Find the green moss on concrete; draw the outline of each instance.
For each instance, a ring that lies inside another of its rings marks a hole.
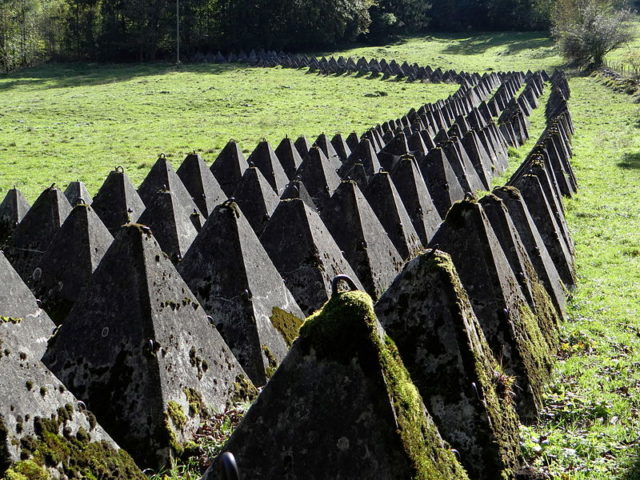
[[[30,460],[18,461],[13,467],[7,470],[3,478],[6,480],[48,480],[51,478],[48,472],[41,466]]]
[[[264,345],[263,344],[262,349],[264,354],[267,360],[267,367],[265,372],[267,379],[270,379],[274,374],[277,369],[278,365],[277,360],[275,356],[271,351],[268,346]]]
[[[5,323],[18,324],[22,322],[23,318],[20,318],[8,316],[0,316],[0,324]]]
[[[180,405],[174,401],[169,401],[167,405],[167,413],[169,417],[173,423],[177,428],[182,429],[186,426],[188,420]]]
[[[77,435],[66,434],[61,436],[60,432],[68,419],[68,410],[66,406],[62,410],[67,413],[61,416],[57,415],[47,419],[38,418],[34,419],[34,427],[35,433],[20,440],[22,461],[15,464],[10,470],[13,475],[22,475],[29,479],[50,478],[46,476],[31,476],[40,475],[50,469],[61,473],[70,479],[133,480],[142,480],[146,478],[138,468],[131,457],[125,451],[114,449],[112,445],[105,441],[95,442],[89,442],[86,430],[80,428]],[[14,476],[14,479],[20,479],[20,476]]]
[[[377,357],[378,364],[382,371],[390,401],[395,412],[400,440],[414,470],[412,477],[418,480],[461,480],[469,478],[453,454],[443,443],[432,420],[428,416],[419,393],[402,362],[396,346],[390,338],[382,333],[373,309],[372,299],[365,293],[356,291],[339,293],[330,299],[321,310],[309,317],[300,331],[300,336],[308,340],[318,356],[329,358],[342,362],[349,362],[357,352],[373,352]]]
[[[257,397],[258,391],[256,388],[246,376],[242,375],[238,375],[234,383],[234,391],[231,397],[230,404],[235,404],[254,401],[253,400]]]
[[[291,346],[298,336],[300,328],[303,322],[303,320],[292,314],[277,307],[273,307],[270,319],[275,328],[280,332],[288,346]]]
[[[209,412],[208,408],[199,392],[192,388],[188,387],[183,389],[185,395],[189,404],[189,414],[191,417],[196,416],[205,417],[205,418],[209,416]]]

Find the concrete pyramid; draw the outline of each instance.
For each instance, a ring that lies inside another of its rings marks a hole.
[[[447,158],[453,169],[463,189],[467,192],[473,193],[474,192],[490,188],[484,185],[467,154],[463,149],[458,148],[458,139],[452,139],[445,143],[443,148]]]
[[[40,360],[45,352],[47,341],[53,332],[55,325],[44,310],[40,308],[35,297],[0,250],[0,352],[10,345],[19,345],[22,352],[26,353],[29,358]]]
[[[264,229],[271,215],[279,203],[279,198],[273,190],[260,170],[256,167],[249,167],[245,172],[234,194],[234,197],[242,212],[257,235],[260,235]]]
[[[243,153],[236,141],[230,140],[221,152],[210,168],[211,171],[225,193],[228,197],[232,196],[236,187],[248,165]]]
[[[341,167],[342,161],[328,137],[324,134],[319,135],[314,144],[318,146],[322,151],[327,158],[330,166],[335,170]]]
[[[293,341],[304,316],[245,217],[234,202],[228,201],[216,208],[179,267],[179,271],[202,305],[206,313],[210,315],[224,338],[253,382],[259,386],[264,385],[288,352],[288,343]]]
[[[552,353],[532,311],[528,305],[488,219],[479,204],[472,200],[455,203],[448,214],[445,221],[432,240],[432,245],[439,245],[450,254],[489,344],[495,356],[503,366],[505,374],[515,377],[515,389],[518,412],[522,419],[528,421],[535,419],[542,406],[542,393],[544,385],[549,378],[552,362]]]
[[[80,181],[74,181],[69,184],[65,190],[64,194],[68,201],[69,201],[70,205],[74,206],[79,203],[90,205],[93,200],[87,189],[85,184]]]
[[[117,168],[110,173],[96,195],[92,204],[92,207],[112,235],[116,234],[122,225],[137,221],[145,208],[144,203],[131,183],[128,177],[121,168]]]
[[[566,308],[566,298],[562,281],[555,265],[552,260],[526,204],[518,190],[513,187],[500,187],[493,190],[493,194],[503,201],[526,249],[533,265],[540,280],[545,287],[553,302],[559,315],[564,319]]]
[[[148,208],[155,199],[156,195],[159,191],[164,191],[168,190],[172,192],[185,210],[189,212],[200,212],[189,192],[184,185],[170,163],[164,155],[161,155],[149,172],[144,180],[138,189],[138,193]]]
[[[44,190],[16,228],[8,242],[5,254],[25,282],[31,282],[34,271],[42,256],[47,249],[53,237],[71,211],[71,207],[61,191],[53,185]]]
[[[442,220],[432,200],[427,187],[413,157],[405,157],[399,161],[392,173],[392,179],[397,189],[419,237],[423,245],[427,245],[433,235],[438,228]]]
[[[129,455],[118,447],[101,426],[96,424],[96,419],[37,358],[22,347],[22,340],[2,335],[4,355],[0,356],[0,456],[0,477],[9,480],[64,478],[84,479],[99,478],[118,480],[143,480],[147,478],[140,470]]]
[[[225,194],[220,185],[209,169],[200,155],[194,153],[187,156],[177,171],[178,176],[190,194],[193,200],[203,216],[206,218],[215,207],[226,199],[227,195]]]
[[[30,208],[30,206],[20,191],[14,187],[8,191],[0,206],[0,245],[2,245],[13,232],[17,226],[22,220]]]
[[[337,134],[332,138],[331,142],[338,156],[343,163],[348,159],[351,154],[351,150],[347,142],[341,134]]]
[[[357,148],[360,142],[360,138],[356,132],[352,132],[346,137],[346,142],[351,151],[354,152]]]
[[[307,190],[318,208],[322,209],[328,200],[340,183],[340,178],[334,169],[331,168],[326,157],[319,147],[313,146],[305,158],[298,173]]]
[[[503,374],[489,347],[450,257],[441,251],[430,251],[419,256],[408,264],[375,306],[376,313],[385,330],[397,346],[401,357],[444,439],[460,453],[460,460],[473,479],[492,480],[500,478],[512,478],[519,462],[519,423],[508,384],[499,381]]]
[[[419,167],[426,185],[432,198],[433,202],[441,217],[445,217],[448,210],[455,202],[464,199],[465,192],[443,151],[439,146],[429,151],[428,155],[419,162]]]
[[[257,167],[262,173],[278,197],[283,193],[288,181],[288,177],[283,168],[278,157],[270,145],[267,141],[262,141],[257,146],[248,159],[249,165]]]
[[[341,292],[332,297],[322,309],[307,320],[289,354],[224,448],[236,457],[244,478],[284,478],[292,480],[349,479],[380,479],[467,480],[467,475],[440,436],[405,368],[395,347],[385,334],[375,316],[371,299],[363,292]],[[217,465],[215,461],[205,475],[204,480],[221,479],[216,474]]]
[[[422,248],[422,244],[409,216],[388,172],[380,172],[373,176],[364,192],[365,196],[400,255],[405,260],[416,256]]]
[[[312,146],[311,142],[306,138],[306,137],[302,136],[296,140],[294,144],[298,151],[298,152],[303,159],[307,156],[310,150],[311,150]]]
[[[488,190],[492,184],[493,174],[494,168],[491,162],[490,157],[479,138],[477,133],[475,130],[471,130],[466,133],[462,140],[461,145],[465,150],[470,160],[481,180]]]
[[[549,254],[560,275],[561,280],[567,288],[574,286],[576,281],[574,259],[564,239],[561,228],[557,223],[548,199],[537,176],[527,174],[519,177],[513,184],[520,192],[525,202],[543,240]]]
[[[192,440],[202,418],[210,412],[209,407],[220,413],[230,403],[245,397],[255,390],[221,336],[210,323],[205,312],[146,227],[134,223],[123,227],[97,269],[84,295],[76,304],[56,335],[50,342],[43,361],[65,385],[95,413],[99,422],[120,445],[132,454],[141,467],[159,467],[172,456],[181,452],[184,442]]]
[[[330,296],[332,279],[337,275],[346,274],[359,284],[354,271],[317,213],[301,199],[288,199],[280,202],[261,236],[260,240],[303,312],[308,315],[322,306]]]
[[[37,276],[33,280],[33,288],[45,309],[56,324],[62,323],[73,305],[77,301],[113,240],[112,236],[90,206],[79,203],[71,212],[52,240],[49,248],[42,258],[38,266],[40,270]]]
[[[537,320],[541,331],[550,347],[555,351],[558,345],[559,330],[561,319],[555,308],[551,298],[543,285],[539,281],[537,273],[514,225],[507,209],[502,200],[491,193],[481,198],[479,202],[488,218],[495,234],[524,295]]]
[[[295,176],[296,172],[302,163],[302,157],[300,154],[293,141],[287,137],[281,141],[275,151],[276,155],[280,161],[285,172],[289,180],[292,180]]]
[[[391,283],[402,267],[404,262],[363,194],[355,182],[351,181],[343,181],[333,195],[322,212],[322,217],[329,230],[365,288],[368,293],[374,298],[378,298]]]
[[[296,178],[290,182],[282,196],[280,200],[295,199],[300,199],[310,208],[314,211],[318,210],[311,196],[307,190],[304,184],[301,180]]]
[[[197,230],[192,221],[190,214],[172,191],[158,191],[148,203],[148,207],[140,217],[138,222],[151,228],[154,236],[162,249],[174,263],[179,262],[187,251],[198,234]]]

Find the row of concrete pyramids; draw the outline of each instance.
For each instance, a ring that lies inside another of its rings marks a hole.
[[[573,284],[573,276],[564,282],[550,252],[564,250],[570,254],[563,260],[572,261],[572,247],[562,209],[562,192],[570,196],[577,187],[568,161],[573,127],[564,99],[531,154],[506,185],[479,199],[470,198],[454,204],[429,245],[432,249],[409,262],[377,302],[358,292],[334,294],[322,310],[307,320],[287,357],[224,448],[236,456],[245,476],[271,478],[386,478],[471,479],[519,478],[523,474],[519,438],[519,421],[534,422],[542,403],[542,390],[550,374],[558,344],[558,328],[564,312],[565,288]],[[205,475],[205,480],[221,478],[215,462]],[[564,146],[559,157],[549,153],[555,140]],[[416,398],[404,382],[410,378],[420,395]],[[326,438],[331,438],[318,456],[317,444]],[[554,97],[566,96],[556,83]],[[563,76],[555,76],[558,84],[563,85]]]
[[[67,252],[54,259],[26,272],[26,281],[33,286],[48,279],[44,297],[56,295],[67,287],[77,294],[89,283],[89,289],[72,301],[77,303],[48,349],[47,364],[94,410],[109,432],[145,466],[163,460],[176,446],[188,440],[199,423],[198,397],[221,409],[228,400],[250,393],[252,387],[244,372],[258,385],[263,384],[284,357],[302,316],[293,298],[307,313],[319,307],[329,297],[331,276],[346,272],[361,280],[376,297],[402,267],[402,259],[416,254],[421,242],[418,235],[405,235],[406,257],[388,242],[381,249],[379,239],[389,238],[372,208],[354,180],[340,182],[333,195],[305,194],[304,171],[289,184],[259,239],[239,197],[199,214],[209,217],[178,266],[180,277],[146,227],[132,225],[121,230],[113,244],[91,206],[89,195],[74,183],[68,194],[84,200],[75,206],[60,231],[73,219],[64,236],[49,229],[48,239],[60,237],[47,252]],[[427,158],[431,149],[405,151],[415,157],[386,158],[395,164],[391,174],[374,170],[360,182],[393,193],[387,196],[396,204],[396,225],[408,232],[413,224],[400,191],[417,189],[416,213],[421,211],[430,189],[411,187],[425,183],[418,160]],[[198,216],[179,215],[180,178],[161,157],[137,193],[142,197],[146,183],[157,198],[166,198],[170,215],[155,214],[159,221],[169,218],[170,231],[198,227]],[[458,95],[437,107],[425,107],[413,120],[437,111],[440,122],[465,126],[456,119],[466,110],[474,112],[471,102]],[[65,197],[51,187],[30,211],[45,211],[40,226],[63,221]],[[303,157],[318,165],[320,173],[332,170],[325,165],[336,158],[328,149],[340,150],[324,138]],[[487,145],[494,145],[483,158],[506,158],[505,141],[492,142],[490,138],[500,139],[500,129],[486,121]],[[253,177],[261,187],[257,203],[273,187],[260,168],[247,165],[237,181]],[[382,125],[357,144],[369,142],[369,154],[359,158],[373,162],[386,129]],[[164,395],[157,395],[158,382],[141,380],[159,355],[163,361],[160,372],[173,372],[160,379]],[[122,186],[127,215],[137,194],[121,170],[110,173]],[[406,137],[407,129],[420,131],[418,123],[407,118],[388,123]],[[83,270],[73,270],[63,258],[86,251]],[[282,157],[272,156],[268,145],[262,145],[260,158],[271,160],[273,179]],[[231,144],[229,166],[241,165],[242,155],[236,144]],[[15,190],[2,205],[15,204],[14,212],[26,209]],[[171,417],[177,405],[190,413],[188,422]],[[397,171],[407,171],[408,187],[396,188]],[[196,156],[190,162],[201,177],[209,171]],[[458,177],[446,161],[440,160],[448,181]],[[126,329],[136,317],[145,327],[134,333]],[[270,237],[280,253],[275,261],[265,239]],[[233,351],[233,355],[222,340],[210,326],[212,319]],[[155,406],[151,418],[140,415],[152,399]],[[19,253],[39,253],[37,248],[16,247]],[[462,169],[470,175],[476,167],[466,160]],[[195,204],[197,196],[191,192],[181,196]],[[294,158],[296,145],[304,142],[287,142]],[[151,227],[156,237],[164,230],[161,225]],[[331,229],[330,217],[343,218]],[[220,365],[225,365],[230,375],[220,375]],[[146,385],[148,395],[140,394],[141,385]],[[357,165],[363,161],[351,161],[350,172]],[[468,89],[475,97],[479,98],[478,89]],[[461,156],[454,147],[451,157]],[[186,314],[193,320],[181,323]],[[155,315],[156,323],[145,321]],[[423,225],[425,216],[416,215]]]

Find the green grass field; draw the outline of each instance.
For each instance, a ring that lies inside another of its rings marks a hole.
[[[287,135],[361,131],[375,123],[405,113],[410,107],[448,95],[456,86],[420,85],[374,80],[315,76],[291,70],[270,70],[212,66],[188,66],[178,72],[169,66],[47,66],[0,79],[0,190],[16,184],[33,200],[43,186],[82,178],[94,193],[111,167],[124,165],[136,183],[141,180],[159,152],[171,154],[176,167],[184,154],[195,149],[210,161],[229,138],[236,138],[248,150],[263,136],[274,142]],[[573,164],[581,187],[579,194],[566,203],[567,215],[576,244],[579,284],[570,301],[569,320],[563,330],[563,344],[553,383],[548,388],[546,412],[540,424],[521,430],[527,461],[550,472],[557,480],[631,480],[640,478],[640,282],[640,109],[628,96],[610,91],[594,78],[575,76],[570,79],[573,95],[570,103],[576,127]],[[441,35],[424,39],[409,39],[391,46],[360,48],[336,53],[390,58],[471,71],[554,68],[562,63],[550,40],[541,34]],[[544,126],[544,117],[539,110],[534,114],[532,132],[536,137]],[[164,478],[196,479],[198,475],[177,469]],[[515,168],[532,142],[512,155]],[[385,90],[389,96],[371,98],[364,95]]]

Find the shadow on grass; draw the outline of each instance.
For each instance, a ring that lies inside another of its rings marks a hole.
[[[629,462],[628,466],[620,478],[620,480],[636,480],[640,479],[640,448],[635,447],[635,452],[634,459]]]
[[[547,56],[551,56],[556,53],[549,49],[554,46],[553,40],[547,36],[537,32],[516,34],[512,32],[496,32],[494,33],[486,33],[474,35],[470,37],[461,38],[457,35],[442,35],[441,38],[448,40],[457,40],[457,42],[453,43],[445,48],[443,52],[448,54],[463,55],[479,55],[485,53],[488,49],[502,46],[508,49],[508,54],[514,54],[526,50],[535,50],[541,48],[549,48]]]
[[[640,169],[640,153],[626,153],[623,157],[622,161],[617,164],[617,166],[623,169]],[[638,478],[640,479],[640,475]]]
[[[81,64],[48,64],[25,69],[5,75],[0,75],[0,91],[6,91],[16,87],[26,86],[52,88],[66,88],[80,86],[92,86],[123,82],[140,77],[163,75],[173,72],[181,72],[211,74],[222,74],[240,68],[250,68],[245,64],[184,64],[177,68],[175,64],[163,63],[135,64],[105,64],[83,63]]]

